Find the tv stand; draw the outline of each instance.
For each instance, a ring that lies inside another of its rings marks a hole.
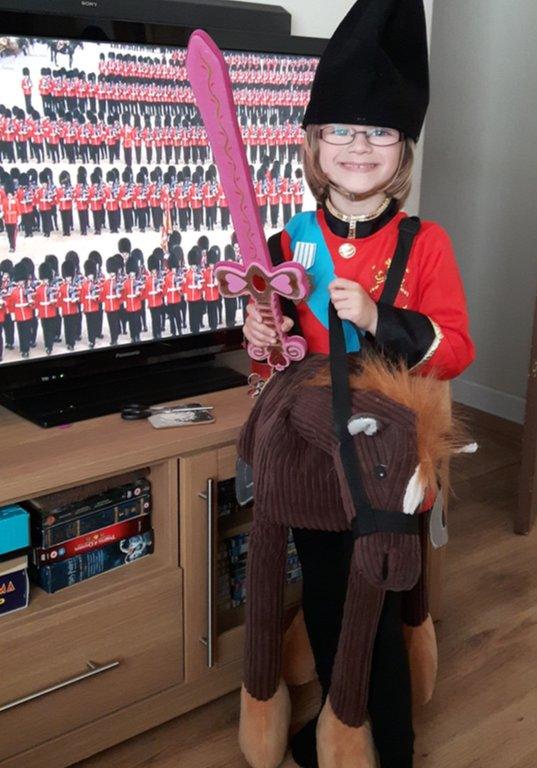
[[[0,393],[0,404],[38,425],[47,428],[105,415],[119,411],[126,405],[136,403],[150,405],[245,385],[246,377],[237,371],[218,363],[212,355],[193,358],[191,362],[181,361],[180,365],[175,361],[154,364],[143,368],[134,366],[111,373],[90,375],[78,380],[57,380],[34,386]]]

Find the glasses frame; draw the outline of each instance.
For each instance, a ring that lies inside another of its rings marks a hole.
[[[404,140],[404,134],[400,131],[397,130],[398,139],[388,144],[380,144],[371,141],[369,133],[380,128],[384,128],[384,126],[375,126],[368,130],[357,130],[344,125],[349,131],[351,135],[351,140],[344,142],[333,142],[326,139],[323,135],[325,129],[345,124],[327,124],[319,128],[319,138],[331,146],[349,146],[353,144],[357,135],[362,134],[369,145],[377,147],[387,147],[394,146]],[[388,129],[392,131],[397,129]]]

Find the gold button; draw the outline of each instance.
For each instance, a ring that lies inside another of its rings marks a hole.
[[[344,243],[339,247],[338,251],[340,256],[345,259],[349,259],[353,257],[356,252],[356,248],[353,244],[349,243]]]

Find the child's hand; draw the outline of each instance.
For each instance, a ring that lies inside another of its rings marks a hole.
[[[352,321],[357,327],[374,335],[377,329],[378,315],[377,305],[360,284],[344,278],[337,278],[329,284],[330,297],[340,319]]]
[[[254,304],[248,304],[246,308],[247,316],[243,328],[244,335],[248,341],[258,346],[264,347],[275,343],[277,337],[275,332],[267,325],[263,323],[260,315]],[[282,332],[287,333],[291,329],[294,323],[291,318],[283,316]]]

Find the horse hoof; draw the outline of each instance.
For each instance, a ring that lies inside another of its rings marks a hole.
[[[438,664],[438,651],[434,626],[430,613],[419,627],[403,626],[404,636],[408,654],[411,677],[411,682],[413,705],[418,706],[423,706],[431,700],[435,686]]]
[[[303,612],[301,608],[295,616],[284,637],[283,648],[282,675],[287,685],[301,686],[317,678],[314,659],[305,624]]]
[[[264,701],[258,700],[251,696],[243,685],[241,689],[241,707],[239,729],[239,746],[251,768],[277,768],[284,760],[288,744],[288,736],[291,713],[291,702],[286,684],[281,680],[278,688],[271,699]]]
[[[365,723],[358,727],[349,726],[340,721],[333,711],[328,697],[319,716],[316,735],[318,764],[319,768],[376,768],[377,764],[373,740],[369,724]]]

